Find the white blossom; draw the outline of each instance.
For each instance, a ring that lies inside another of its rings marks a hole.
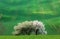
[[[35,20],[33,21],[27,21],[19,23],[15,26],[14,25],[14,30],[13,34],[16,35],[14,34],[18,34],[23,31],[20,31],[24,28],[26,29],[29,28],[28,30],[30,29],[31,27],[32,29],[31,30],[32,32],[33,33],[35,34],[36,32],[34,31],[38,29],[39,30],[38,33],[40,34],[44,34],[42,35],[47,34],[47,31],[45,30],[45,26],[41,21]],[[32,30],[33,29],[34,29],[35,30]],[[30,33],[28,31],[27,32]],[[27,31],[24,31],[25,32]]]

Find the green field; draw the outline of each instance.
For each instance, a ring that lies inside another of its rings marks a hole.
[[[28,21],[33,20],[37,20],[42,21],[45,25],[46,29],[48,33],[48,35],[60,35],[60,0],[0,0],[0,35],[12,35],[13,28],[16,24],[17,26],[17,23],[22,22],[28,20]]]
[[[24,36],[0,36],[1,39],[60,39],[60,35],[36,35],[38,36],[34,35],[29,35],[31,36],[26,35]]]

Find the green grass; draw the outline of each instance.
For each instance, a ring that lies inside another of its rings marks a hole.
[[[46,28],[48,32],[48,34],[60,34],[60,17],[55,18],[49,19],[48,19],[43,22],[46,24]]]
[[[37,20],[41,21],[45,24],[47,32],[48,32],[48,35],[60,35],[60,0],[28,0],[30,1],[26,0],[0,0],[0,34],[3,35],[13,35],[11,34],[13,30],[13,28],[14,26],[18,24],[16,23],[22,22],[28,20],[28,21],[33,20]]]
[[[26,35],[24,36],[0,36],[1,39],[60,39],[60,35],[29,35],[31,36]]]

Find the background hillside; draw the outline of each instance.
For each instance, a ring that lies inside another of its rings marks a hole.
[[[0,35],[11,35],[12,30],[13,32],[13,28],[16,24],[17,26],[17,23],[22,22],[26,20],[30,21],[31,20],[37,20],[41,21],[45,24],[46,28],[46,30],[49,32],[47,33],[51,35],[52,34],[56,35],[60,34],[60,0],[0,0]]]

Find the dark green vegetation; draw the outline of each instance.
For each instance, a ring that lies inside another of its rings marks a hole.
[[[37,20],[41,21],[45,24],[46,28],[47,31],[49,35],[58,35],[59,34],[60,36],[60,0],[0,0],[0,34],[3,35],[11,35],[11,34],[13,30],[13,28],[17,23],[22,22],[28,20]]]

